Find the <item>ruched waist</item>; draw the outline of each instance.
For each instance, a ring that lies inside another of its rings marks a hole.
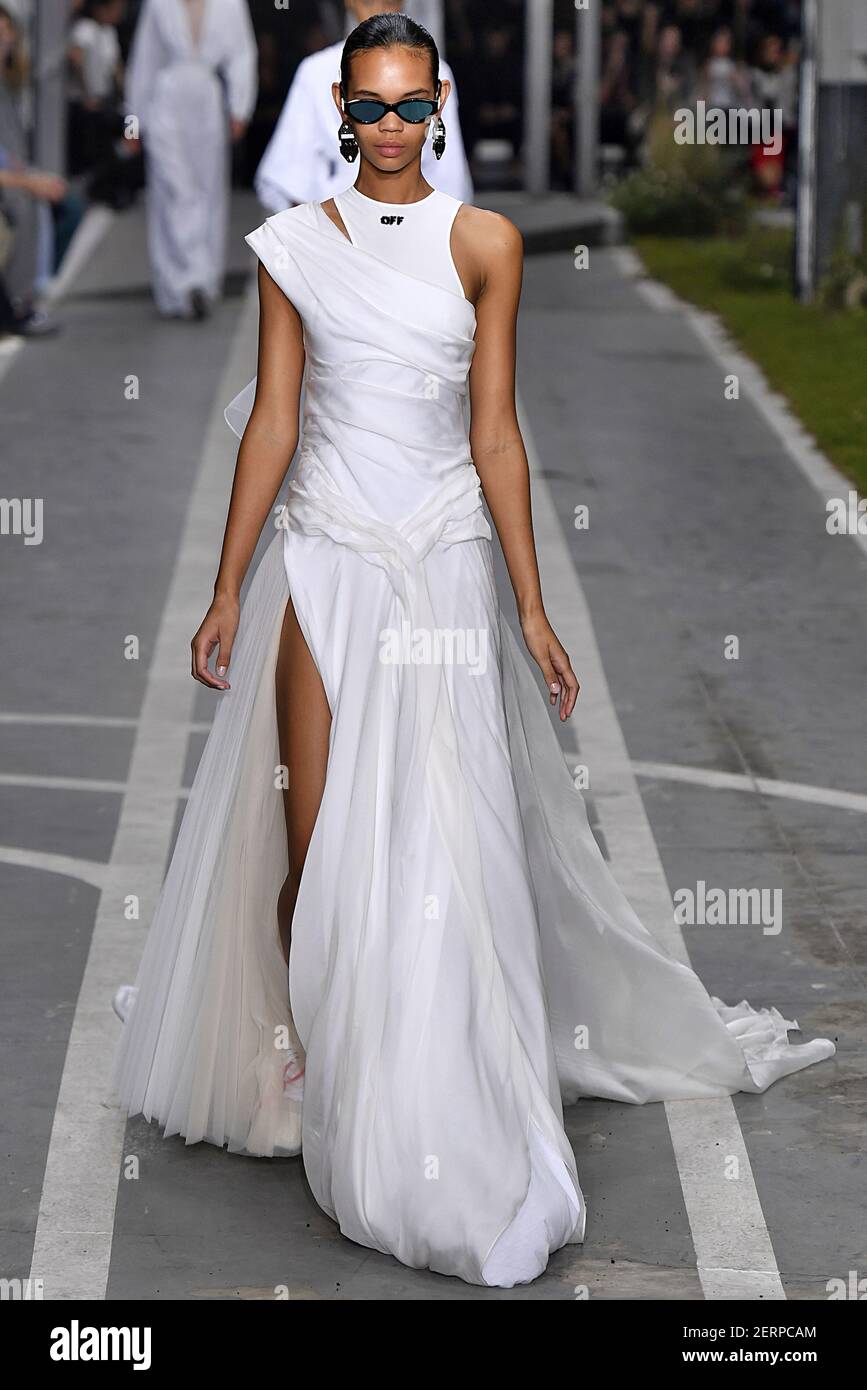
[[[452,543],[475,538],[491,539],[491,531],[481,504],[481,483],[472,459],[456,467],[451,475],[433,489],[421,506],[399,525],[390,523],[359,507],[342,493],[317,455],[309,448],[302,451],[296,474],[289,485],[287,500],[277,513],[276,526],[308,535],[325,535],[389,569],[413,570],[436,543]]]
[[[363,359],[333,362],[314,361],[308,357],[306,376],[308,383],[321,383],[331,386],[347,383],[354,387],[370,387],[394,394],[426,400],[436,400],[444,393],[463,397],[468,394],[468,380],[465,372],[457,372],[450,376],[446,371],[436,371],[409,363],[396,361],[393,356],[383,353],[380,357],[372,353]]]

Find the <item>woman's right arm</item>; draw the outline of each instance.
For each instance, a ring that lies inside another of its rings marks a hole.
[[[239,617],[241,585],[265,523],[294,454],[298,442],[300,397],[305,358],[301,316],[260,263],[258,277],[260,311],[257,385],[254,403],[239,449],[213,602],[192,642],[192,676],[208,687],[223,690],[231,687],[223,677],[228,669]],[[209,657],[218,650],[216,677],[208,668]]]

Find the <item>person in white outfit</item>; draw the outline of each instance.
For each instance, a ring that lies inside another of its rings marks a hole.
[[[724,1004],[642,924],[602,856],[548,715],[572,716],[579,682],[544,610],[532,526],[528,463],[515,406],[515,334],[524,257],[519,230],[498,212],[469,206],[427,183],[420,168],[426,123],[450,107],[432,39],[406,16],[377,14],[348,36],[333,101],[346,117],[340,139],[357,162],[358,181],[325,203],[309,202],[277,212],[246,237],[261,262],[258,380],[226,414],[242,434],[214,599],[192,643],[192,674],[222,696],[192,787],[136,981],[114,1001],[125,1023],[112,1074],[113,1098],[177,1135],[264,1158],[300,1156],[315,1202],[357,1244],[477,1285],[509,1287],[536,1279],[554,1250],[584,1241],[586,1209],[562,1108],[584,1094],[637,1104],[761,1092],[782,1076],[834,1056],[830,1038],[789,1045],[790,1022],[776,1010]],[[523,640],[519,643],[500,607],[483,496],[502,545]],[[292,459],[276,531],[241,602],[241,586]],[[600,1168],[594,1182],[615,1187],[617,1176]]]
[[[331,84],[340,77],[341,41],[305,58],[298,67],[280,117],[255,176],[255,189],[261,203],[270,212],[277,212],[289,206],[308,201],[323,201],[352,185],[357,171],[338,156],[337,124]],[[458,96],[454,76],[448,64],[440,57],[440,78],[450,84],[448,137],[441,161],[436,159],[430,138],[425,140],[421,162],[422,173],[438,189],[465,202],[473,202],[474,192],[458,118]],[[376,13],[407,11],[414,20],[424,25],[424,17],[413,3],[402,5],[399,0],[346,0],[346,6],[357,24]]]
[[[153,292],[158,309],[167,316],[204,317],[220,293],[224,268],[228,206],[230,141],[239,140],[254,109],[257,91],[257,51],[247,0],[145,0],[135,33],[127,73],[126,96],[128,115],[136,117],[145,153],[148,193],[148,236]]]

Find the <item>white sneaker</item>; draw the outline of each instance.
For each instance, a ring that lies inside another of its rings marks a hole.
[[[132,985],[122,985],[116,991],[112,1001],[114,1010],[121,1021],[126,1022],[138,992],[136,987]]]

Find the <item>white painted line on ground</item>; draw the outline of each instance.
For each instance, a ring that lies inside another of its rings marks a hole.
[[[243,310],[228,364],[218,385],[182,539],[151,663],[129,769],[129,789],[124,797],[71,1030],[49,1146],[30,1274],[42,1278],[48,1300],[100,1299],[105,1298],[126,1120],[119,1108],[107,1104],[119,1024],[111,1008],[116,987],[135,978],[143,944],[142,924],[125,921],[124,897],[133,892],[139,896],[142,923],[150,921],[161,884],[172,835],[172,817],[166,815],[166,794],[176,794],[186,756],[188,732],[197,688],[189,675],[189,642],[206,606],[217,560],[236,448],[222,416],[223,405],[248,377],[255,354],[257,311],[253,286]]]
[[[642,261],[632,247],[628,246],[614,247],[608,252],[613,262],[625,277],[632,278],[649,279],[648,273]]]
[[[136,729],[141,721],[134,717],[124,717],[61,713],[38,714],[30,712],[0,712],[0,725],[69,726],[74,727],[123,728]],[[189,732],[209,732],[210,722],[191,720],[185,726]]]
[[[138,718],[126,717],[100,716],[77,714],[38,714],[30,712],[0,712],[0,725],[58,725],[81,726],[128,728],[136,728],[139,722]]]
[[[650,278],[641,258],[630,248],[618,248],[609,253],[626,276],[635,279],[637,292],[655,309],[679,310],[711,356],[718,362],[724,373],[738,375],[741,389],[782,443],[788,455],[825,503],[832,498],[846,499],[855,486],[830,461],[794,414],[787,400],[772,389],[759,365],[738,348],[717,316],[682,299],[669,288]],[[850,536],[867,556],[867,534],[855,533]],[[824,515],[816,520],[824,527]]]
[[[640,282],[638,287],[643,298],[657,311],[668,313],[676,312],[680,307],[680,302],[668,286],[662,283],[651,280],[645,280]]]
[[[106,235],[118,214],[103,204],[95,204],[88,209],[75,231],[58,272],[49,283],[44,296],[46,304],[56,304],[68,293],[78,276]]]
[[[23,787],[39,790],[67,790],[94,793],[124,794],[130,785],[128,781],[80,778],[31,774],[11,774],[0,774],[0,786]],[[189,796],[189,788],[180,787],[173,791],[167,790],[163,795],[163,802],[171,806],[177,799]]]
[[[84,779],[60,776],[9,774],[0,774],[0,786],[25,787],[40,790],[70,790],[97,793],[106,793],[123,794],[128,784],[126,782],[97,779]]]
[[[23,346],[24,340],[21,336],[14,336],[10,335],[0,340],[0,383],[11,367],[15,359]]]
[[[580,654],[581,693],[576,714],[581,742],[594,766],[593,798],[616,876],[641,919],[674,956],[689,964],[689,958],[680,929],[674,919],[673,902],[653,834],[648,821],[606,679],[587,602],[557,518],[549,487],[542,478],[530,426],[521,408],[521,426],[534,479],[533,509],[547,610],[567,651]],[[732,1099],[727,1097],[716,1100],[667,1102],[665,1107],[696,1256],[697,1270],[706,1298],[786,1299]],[[719,1154],[738,1157],[740,1180],[724,1181]]]
[[[104,886],[107,866],[98,862],[52,853],[28,850],[10,846],[0,846],[0,863],[74,878],[100,889]]]
[[[715,789],[733,790],[822,805],[863,814],[867,813],[867,794],[851,792],[788,781],[672,764],[636,760],[632,765],[635,774],[642,777],[701,785]]]

